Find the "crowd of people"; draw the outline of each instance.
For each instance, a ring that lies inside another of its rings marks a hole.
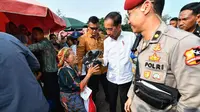
[[[83,28],[83,32],[75,31],[69,35],[64,35],[62,30],[57,34],[50,34],[47,39],[44,32],[40,27],[34,27],[30,32],[23,23],[17,27],[13,22],[9,22],[6,26],[6,33],[0,32],[0,103],[0,112],[89,112],[80,94],[84,92],[87,86],[92,90],[91,98],[96,104],[97,94],[99,91],[99,84],[102,85],[105,96],[105,101],[109,103],[110,112],[117,112],[117,98],[120,98],[120,104],[121,112],[196,112],[200,111],[200,84],[198,83],[200,79],[200,2],[195,2],[185,5],[180,11],[179,16],[171,19],[168,26],[162,21],[161,17],[165,2],[165,0],[125,0],[124,9],[127,10],[129,21],[133,32],[122,31],[121,27],[122,21],[122,17],[119,12],[111,12],[106,15],[104,21],[104,25],[106,36],[100,28],[99,18],[92,16],[88,19],[87,28]],[[91,63],[90,67],[84,64],[84,58],[87,53],[96,50],[104,53],[95,59],[102,64]],[[95,105],[93,108],[92,112],[96,112]]]

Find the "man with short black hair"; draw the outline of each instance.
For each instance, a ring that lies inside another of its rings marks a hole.
[[[170,25],[171,25],[176,28],[177,28],[178,24],[178,18],[176,17],[172,18],[170,21]]]
[[[152,2],[154,10],[157,15],[162,16],[162,14],[164,7],[165,1],[163,0],[149,0]],[[143,1],[144,1],[145,0],[143,0]]]
[[[126,0],[125,2],[124,9],[127,10],[129,17],[129,22],[132,27],[134,33],[140,33],[143,37],[139,44],[137,49],[138,53],[138,57],[136,65],[136,73],[132,84],[129,90],[128,95],[128,99],[124,107],[127,112],[183,112],[200,109],[200,101],[199,103],[200,95],[198,93],[200,90],[200,85],[199,83],[200,77],[199,73],[200,69],[200,38],[192,34],[165,24],[158,15],[156,10],[154,8],[154,2],[162,2],[159,7],[164,7],[165,0]]]
[[[125,112],[123,108],[125,103],[127,99],[126,95],[131,84],[133,74],[132,71],[132,64],[130,60],[131,49],[135,40],[135,36],[132,32],[128,32],[122,31],[121,26],[122,19],[121,15],[117,12],[110,12],[105,18],[104,22],[104,26],[108,36],[105,40],[104,43],[104,54],[103,59],[100,59],[106,67],[107,65],[108,67],[107,77],[108,83],[109,102],[110,106],[110,112],[116,112],[117,99],[118,95],[120,97],[121,111],[121,112]]]
[[[180,29],[190,32],[200,37],[200,29],[198,25],[197,24],[197,18],[198,20],[197,16],[199,11],[198,8],[199,2],[193,2],[191,3],[190,3],[186,5],[183,7],[182,8],[180,11],[179,18],[179,25],[178,25]]]
[[[84,73],[85,69],[83,65],[83,58],[86,54],[88,51],[95,50],[99,50],[103,52],[104,50],[103,43],[105,36],[99,33],[99,19],[95,16],[91,16],[88,20],[88,25],[87,32],[79,38],[79,43],[77,47],[77,51],[78,65],[79,70],[82,76],[82,78],[85,77],[86,73]],[[88,87],[92,89],[92,95],[94,102],[96,99],[96,95],[99,89],[98,87],[99,85],[99,81],[101,81],[104,91],[106,97],[106,101],[108,99],[107,84],[106,76],[107,68],[102,66],[100,66],[100,71],[91,77],[88,83]]]

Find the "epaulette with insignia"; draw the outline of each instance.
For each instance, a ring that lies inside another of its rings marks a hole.
[[[160,31],[156,31],[156,32],[153,37],[151,41],[149,42],[152,43],[157,43],[159,41],[162,34],[162,32]]]

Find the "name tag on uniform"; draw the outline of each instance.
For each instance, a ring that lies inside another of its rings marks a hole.
[[[159,71],[163,71],[167,69],[166,66],[166,64],[161,62],[156,62],[146,61],[145,63],[145,67],[149,69]]]

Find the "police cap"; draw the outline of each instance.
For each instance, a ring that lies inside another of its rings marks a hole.
[[[126,10],[130,10],[137,6],[138,5],[144,2],[146,0],[126,0],[124,6],[125,11]]]

